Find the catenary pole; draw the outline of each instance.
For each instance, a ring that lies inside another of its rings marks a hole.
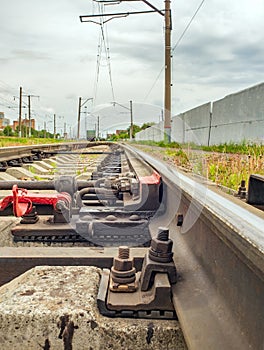
[[[170,142],[171,140],[171,32],[172,28],[171,19],[171,0],[165,0],[165,78],[164,111],[164,131],[165,141]]]
[[[31,97],[32,96],[28,95],[28,108],[29,124],[29,131],[28,136],[31,137]]]
[[[54,114],[54,140],[56,137],[56,114]]]
[[[136,15],[142,13],[149,13],[156,12],[165,17],[165,73],[164,104],[163,108],[164,110],[164,138],[165,142],[171,142],[171,33],[172,29],[171,8],[171,0],[164,0],[165,6],[165,11],[161,11],[148,0],[121,0],[117,1],[111,0],[101,0],[100,3],[108,3],[118,4],[122,2],[129,1],[141,1],[153,9],[150,11],[139,11],[112,13],[107,13],[93,14],[84,16],[80,16],[81,22],[92,22],[101,25],[115,18],[119,18],[130,15]],[[100,22],[96,21],[96,18],[101,18]],[[104,19],[109,17],[109,19]]]
[[[31,97],[35,97],[40,98],[40,96],[33,95],[29,95],[27,96],[28,98],[28,109],[29,125],[28,123],[29,127],[29,131],[28,134],[30,138],[31,136],[31,123],[32,125],[31,121],[32,123],[31,116]]]
[[[20,138],[22,135],[22,87],[20,87],[19,100],[19,119],[18,134]]]
[[[134,140],[133,139],[133,104],[131,99],[130,102],[130,115],[131,119],[130,124],[130,141]]]
[[[83,98],[79,97],[78,113],[77,128],[77,140],[81,139],[80,138],[80,126],[81,110],[81,103],[82,99]]]

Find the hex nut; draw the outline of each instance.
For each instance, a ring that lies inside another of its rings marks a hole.
[[[154,237],[151,241],[151,249],[157,253],[171,253],[172,251],[173,241],[170,239],[167,240],[169,241],[161,241]]]
[[[133,263],[132,259],[121,259],[117,257],[115,259],[114,257],[114,262],[113,266],[115,270],[120,271],[128,271],[132,269],[133,267]]]

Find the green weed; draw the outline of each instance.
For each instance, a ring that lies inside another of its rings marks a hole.
[[[65,142],[65,140],[54,139],[38,138],[26,138],[12,137],[8,137],[0,136],[0,143],[1,147],[17,146],[22,145],[28,145],[41,144],[58,143]],[[68,139],[67,142],[69,142]]]
[[[264,175],[264,144],[258,144],[248,143],[244,141],[240,144],[232,143],[225,144],[207,147],[208,146],[199,146],[192,144],[188,144],[180,145],[176,143],[170,144],[170,147],[162,142],[158,143],[150,141],[152,142],[145,142],[142,144],[155,146],[160,148],[152,149],[152,153],[158,156],[163,156],[163,160],[172,162],[177,166],[185,167],[189,170],[206,178],[218,184],[234,190],[237,190],[242,180],[248,181],[250,174],[257,174]]]

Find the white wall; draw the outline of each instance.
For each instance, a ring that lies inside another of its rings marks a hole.
[[[229,95],[224,98],[212,103],[210,102],[194,108],[172,118],[171,127],[171,141],[175,141],[181,143],[187,143],[191,142],[201,145],[211,145],[223,143],[249,141],[260,143],[264,141],[264,83],[262,83],[234,94]],[[136,134],[136,140],[143,140],[160,141],[164,139],[164,131],[163,122],[162,122]]]

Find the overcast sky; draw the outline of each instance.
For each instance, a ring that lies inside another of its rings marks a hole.
[[[114,99],[119,103],[128,107],[129,101],[133,99],[135,123],[139,124],[145,121],[159,121],[163,100],[163,72],[157,81],[157,77],[164,65],[164,28],[163,17],[158,14],[135,15],[110,21],[104,29],[104,36],[109,42],[113,92],[110,84],[108,64],[104,50],[102,50],[98,84],[95,84],[96,78],[99,40],[101,33],[100,26],[92,23],[80,23],[79,16],[98,12],[98,5],[91,0],[7,0],[0,0],[1,7],[0,18],[0,111],[4,111],[6,116],[12,120],[17,118],[17,109],[18,101],[13,101],[13,95],[18,96],[21,85],[25,94],[39,95],[40,99],[32,98],[32,105],[38,124],[42,129],[44,120],[52,131],[52,116],[54,112],[58,117],[58,131],[62,130],[63,122],[75,126],[77,118],[78,97],[94,98],[94,103],[88,102],[87,109],[95,116],[100,115],[101,130],[124,128],[129,122],[129,111],[121,107],[110,107],[109,103]],[[264,81],[264,0],[206,0],[179,45],[173,53],[173,60],[172,114],[174,115],[209,101],[217,100],[229,94]],[[173,21],[172,46],[174,46],[202,0],[171,0]],[[114,6],[105,6],[105,12],[144,10],[150,9],[140,1],[130,1]],[[163,0],[150,0],[154,5],[161,9],[165,8]],[[89,116],[86,127],[92,128],[97,118]]]

